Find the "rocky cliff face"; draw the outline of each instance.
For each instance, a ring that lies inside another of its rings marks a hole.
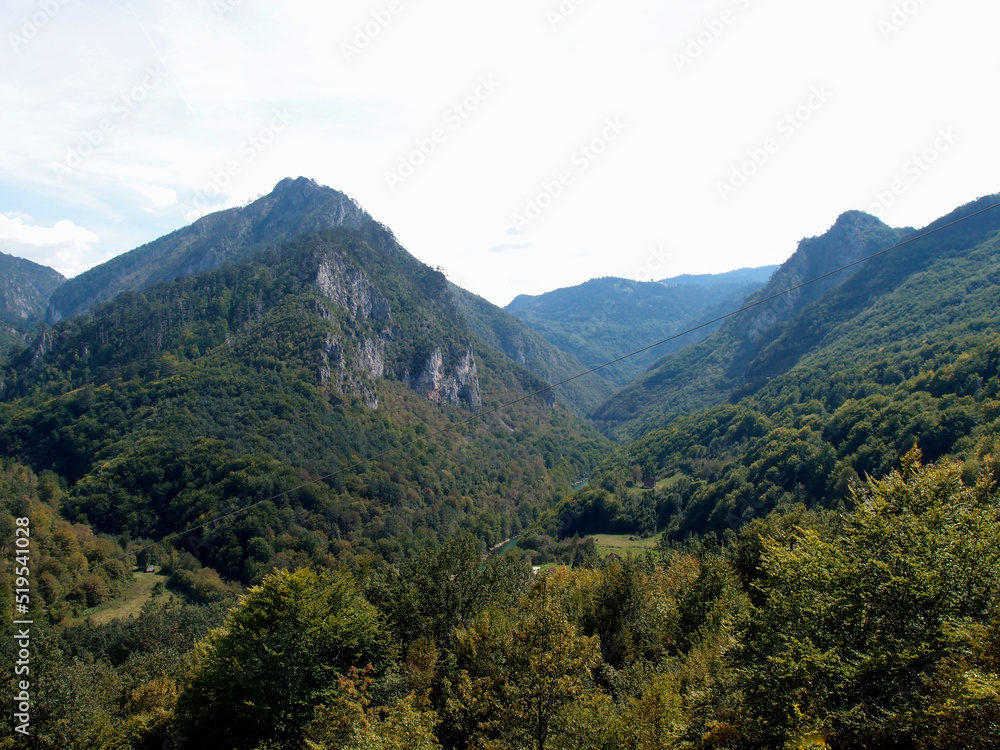
[[[397,377],[418,393],[439,405],[465,404],[476,407],[482,404],[476,362],[472,348],[437,345],[416,372],[394,372],[387,364],[387,349],[395,338],[390,304],[376,284],[364,271],[349,264],[341,255],[331,250],[319,259],[315,275],[314,286],[324,299],[349,315],[342,334],[329,333],[322,343],[318,375],[321,386],[334,393],[358,396],[370,408],[378,408],[377,379],[385,377]],[[319,312],[326,319],[335,318],[334,314],[325,307]]]
[[[356,318],[381,322],[389,322],[390,314],[388,302],[376,286],[363,271],[349,267],[339,256],[332,254],[320,261],[316,275],[315,284],[319,292],[330,301],[343,308]]]
[[[476,363],[473,350],[470,346],[464,352],[449,350],[447,359],[440,345],[434,349],[421,370],[416,373],[405,373],[404,380],[409,387],[438,405],[465,403],[473,407],[479,407],[482,403]],[[449,367],[446,360],[452,360],[454,364]]]
[[[773,274],[768,284],[761,290],[747,299],[748,303],[767,298],[889,247],[901,240],[902,230],[893,229],[875,217],[859,211],[850,211],[841,215],[833,227],[823,235],[802,240],[795,254]],[[730,326],[739,337],[755,343],[776,326],[789,320],[807,305],[821,297],[826,291],[843,283],[862,268],[857,266],[844,272],[833,275],[770,301],[736,319]]]
[[[353,341],[346,349],[343,341],[333,334],[327,334],[321,348],[322,361],[318,374],[321,386],[326,390],[358,396],[364,404],[373,409],[378,409],[377,380],[385,375],[385,369],[381,343],[364,338],[359,346]]]

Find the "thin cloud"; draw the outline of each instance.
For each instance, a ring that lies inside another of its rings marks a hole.
[[[513,250],[519,250],[531,247],[531,243],[523,243],[521,244],[507,244],[495,245],[489,248],[489,252],[494,254],[507,252]]]

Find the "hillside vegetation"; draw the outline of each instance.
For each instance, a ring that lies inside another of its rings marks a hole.
[[[730,385],[731,402],[672,417],[654,410],[628,427],[641,435],[623,446],[598,469],[590,485],[547,515],[539,528],[556,539],[577,533],[665,531],[672,538],[738,529],[749,520],[795,504],[836,509],[848,506],[852,488],[869,476],[883,478],[916,445],[930,460],[959,459],[971,478],[982,467],[996,468],[1000,449],[996,442],[1000,402],[1000,339],[997,312],[1000,307],[1000,277],[995,268],[1000,252],[1000,215],[984,215],[874,260],[861,272],[829,290],[776,330],[747,364],[741,383]],[[636,498],[625,486],[643,476],[670,477],[670,483]],[[696,351],[732,332],[739,320],[729,328],[691,348]],[[678,388],[696,388],[701,381],[688,377]],[[662,387],[664,402],[677,396],[672,388]],[[651,376],[638,385],[653,395]],[[732,348],[714,353],[716,358],[731,357]],[[720,375],[707,369],[709,384]],[[671,359],[663,369],[678,365]]]
[[[0,598],[11,612],[17,579],[13,529],[31,527],[32,747],[36,750],[335,750],[775,750],[783,748],[989,750],[1000,730],[1000,276],[1000,211],[991,211],[880,256],[859,269],[760,306],[663,361],[596,410],[615,445],[544,388],[581,363],[505,312],[459,289],[405,252],[386,229],[370,219],[310,231],[180,279],[140,285],[37,332],[0,369]],[[756,300],[916,235],[852,211],[822,237],[805,240]],[[13,682],[14,639],[0,645],[8,685]],[[941,227],[997,200],[972,203],[931,226]],[[564,395],[580,413],[589,394],[572,388]],[[0,750],[24,746],[7,734]],[[315,192],[301,184],[283,198]]]
[[[605,440],[544,394],[476,420],[474,414],[544,388],[543,382],[473,336],[452,304],[445,278],[406,255],[386,234],[343,229],[303,239],[247,262],[162,285],[96,307],[91,317],[68,320],[47,331],[6,371],[0,414],[0,450],[39,471],[52,471],[67,483],[64,511],[72,521],[133,539],[159,538],[249,505],[253,509],[196,533],[186,541],[198,559],[230,580],[253,582],[274,566],[324,563],[364,553],[396,559],[466,529],[491,544],[520,532],[568,482],[588,473],[604,451]]]
[[[988,475],[967,486],[960,464],[923,465],[917,451],[910,451],[900,469],[854,493],[851,513],[808,512],[799,507],[751,524],[729,540],[663,547],[647,556],[533,576],[511,553],[482,563],[479,544],[467,537],[378,570],[281,570],[266,576],[233,606],[188,606],[145,610],[134,620],[68,629],[37,644],[36,748],[151,748],[182,741],[182,747],[293,750],[452,748],[713,749],[799,747],[989,749],[1000,715],[1000,630],[995,597],[1000,578],[1000,501]]]
[[[617,278],[603,278],[536,296],[520,295],[505,308],[558,348],[573,355],[589,369],[617,359],[740,307],[745,297],[763,286],[773,268],[760,268],[714,276],[680,277],[659,282],[639,282]],[[621,388],[666,354],[678,350],[716,330],[714,325],[623,361],[600,372],[600,377]],[[593,389],[598,388],[588,377],[583,386]]]

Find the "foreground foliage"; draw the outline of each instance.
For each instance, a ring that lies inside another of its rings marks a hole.
[[[834,748],[987,748],[1000,727],[1000,499],[988,472],[967,484],[960,463],[925,464],[913,449],[900,469],[854,490],[854,510],[845,514],[799,507],[755,521],[730,538],[664,545],[659,553],[531,577],[513,552],[484,562],[474,539],[456,539],[399,567],[272,572],[227,612],[195,607],[163,612],[149,608],[135,621],[44,632],[35,647],[39,672],[33,748],[270,748],[461,749],[651,748],[728,749],[822,746]]]

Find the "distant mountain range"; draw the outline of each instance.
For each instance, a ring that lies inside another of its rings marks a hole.
[[[689,413],[752,394],[805,362],[828,361],[827,367],[856,366],[861,362],[878,359],[883,347],[897,349],[919,346],[926,336],[951,326],[984,325],[979,296],[995,293],[995,235],[1000,229],[1000,211],[980,215],[945,233],[929,237],[768,302],[726,322],[720,330],[697,343],[663,359],[596,410],[592,417],[605,429],[625,437],[639,435],[667,423],[675,415]],[[764,299],[918,235],[968,216],[999,199],[992,195],[961,208],[920,230],[891,228],[873,216],[854,211],[843,214],[825,235],[803,240],[796,252],[748,302]],[[979,292],[974,299],[962,292],[969,283]],[[982,283],[970,281],[984,274]],[[975,302],[975,311],[964,308]]]
[[[762,285],[767,282],[771,275],[779,266],[773,265],[760,267],[744,268],[717,274],[685,274],[661,280],[659,283],[669,286],[676,285],[693,285],[711,288],[726,286],[730,287],[734,291],[749,285]]]
[[[657,282],[638,282],[619,278],[607,277],[536,296],[520,295],[505,308],[560,349],[573,355],[589,368],[596,367],[738,308],[745,297],[763,286],[776,267],[770,266],[715,275],[681,276]],[[601,371],[601,377],[621,388],[663,356],[707,335],[715,327],[707,327],[693,334],[640,354]]]

